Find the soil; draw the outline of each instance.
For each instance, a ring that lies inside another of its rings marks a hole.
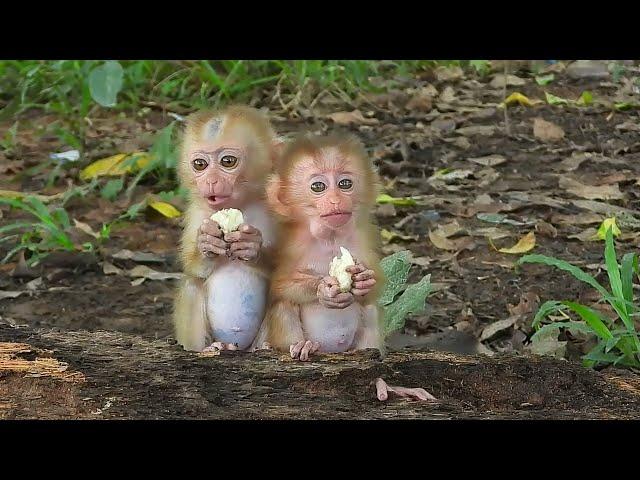
[[[421,262],[413,267],[411,281],[429,273],[436,290],[429,298],[427,312],[408,319],[405,334],[422,338],[429,351],[409,350],[393,353],[383,361],[366,352],[346,359],[330,355],[307,365],[273,361],[279,356],[266,352],[254,356],[231,352],[209,359],[186,353],[172,344],[171,311],[175,280],[151,281],[132,287],[130,277],[104,274],[100,264],[104,259],[124,269],[137,265],[132,260],[116,260],[110,256],[122,249],[151,252],[162,258],[150,268],[177,273],[176,248],[180,233],[179,221],[149,216],[118,227],[96,256],[68,261],[54,259],[26,279],[11,274],[17,263],[0,266],[0,290],[21,291],[32,278],[42,278],[42,284],[16,298],[0,300],[0,342],[26,342],[36,351],[50,349],[54,357],[87,377],[83,382],[71,383],[48,377],[30,377],[0,371],[0,418],[418,418],[638,418],[640,378],[632,372],[586,370],[578,361],[588,342],[574,338],[568,345],[567,360],[525,354],[535,307],[524,308],[516,325],[481,343],[478,338],[487,324],[508,318],[523,300],[573,299],[589,304],[596,300],[587,287],[571,277],[539,265],[513,266],[518,257],[498,252],[478,230],[495,226],[510,236],[493,240],[496,248],[511,246],[529,231],[536,230],[536,252],[572,261],[607,284],[602,242],[568,238],[598,224],[578,224],[576,218],[591,212],[573,202],[584,200],[561,185],[564,176],[588,185],[618,185],[625,198],[606,200],[607,205],[639,210],[640,148],[637,132],[616,128],[626,122],[638,125],[638,111],[615,111],[602,105],[509,107],[509,135],[505,132],[504,112],[496,107],[503,89],[491,90],[485,80],[450,82],[460,99],[473,92],[476,110],[468,113],[459,105],[418,112],[403,110],[402,97],[378,104],[372,96],[358,108],[377,120],[377,124],[347,126],[362,138],[379,168],[387,191],[394,196],[420,196],[418,207],[379,208],[375,215],[381,227],[414,239],[395,239],[384,245],[385,254],[408,248]],[[613,96],[612,86],[594,80],[574,81],[559,75],[552,87],[540,87],[530,77],[523,87],[508,87],[532,98],[544,98],[543,89],[572,100],[588,89],[595,98]],[[374,399],[371,383],[379,375],[406,386],[422,386],[442,401],[435,405],[400,401],[381,403]],[[135,141],[141,130],[154,130],[172,120],[154,111],[148,119],[100,120],[100,125],[112,125],[102,138],[112,140],[115,148]],[[69,215],[98,229],[118,208],[96,196],[72,201],[68,206]],[[313,116],[282,114],[274,125],[285,135],[301,129],[324,130],[331,127],[320,104]],[[4,175],[0,189],[55,192],[67,187],[62,180],[46,191],[41,178]],[[456,220],[461,229],[451,240],[469,238],[453,251],[439,249],[429,239],[428,232]],[[497,225],[478,220],[478,197],[487,200],[502,206],[493,210],[525,225]],[[545,143],[533,135],[533,119],[541,117],[561,127],[566,135],[558,143]],[[491,135],[467,135],[431,130],[433,120],[455,122],[455,128],[483,126],[495,128]],[[57,148],[36,137],[20,153],[28,165]],[[428,180],[444,168],[474,171],[467,179],[446,184]],[[619,254],[637,250],[640,238],[624,227],[625,234],[616,244]],[[506,162],[487,168],[467,160],[494,154],[505,156]],[[458,342],[434,341],[457,333],[474,345],[466,350]],[[592,155],[574,168],[566,160],[584,153]],[[469,355],[483,350],[495,353],[493,357]],[[17,215],[4,209],[1,223]],[[140,195],[154,187],[150,182],[140,187]],[[33,124],[49,119],[31,114]],[[120,380],[108,385],[109,371]],[[0,166],[16,159],[0,156]],[[1,256],[10,248],[0,243]],[[436,83],[439,92],[450,84]],[[102,408],[112,396],[111,407]]]

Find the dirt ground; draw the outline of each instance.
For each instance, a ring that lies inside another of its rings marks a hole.
[[[499,363],[486,363],[485,372],[468,367],[428,368],[408,374],[458,406],[445,415],[463,412],[465,404],[474,413],[501,410],[522,410],[524,404],[541,406],[568,418],[583,416],[586,404],[605,389],[605,374],[584,371],[575,361],[592,345],[585,338],[566,338],[566,361],[525,357],[533,316],[540,301],[567,298],[591,305],[598,299],[581,282],[547,267],[527,265],[515,269],[518,256],[499,252],[495,249],[513,245],[527,233],[535,231],[535,252],[562,258],[582,267],[607,285],[603,262],[603,243],[584,238],[607,216],[616,213],[624,235],[615,243],[620,255],[638,248],[640,225],[634,215],[640,205],[640,142],[637,110],[618,111],[608,105],[638,94],[625,76],[619,81],[570,78],[564,71],[556,71],[554,83],[540,87],[529,73],[515,71],[524,84],[507,86],[507,93],[517,91],[543,103],[530,107],[518,105],[508,107],[508,133],[505,127],[505,112],[497,106],[503,97],[503,88],[490,83],[493,77],[428,75],[423,78],[400,79],[386,94],[365,94],[349,105],[327,94],[310,109],[308,99],[284,111],[269,101],[267,93],[257,103],[272,109],[278,131],[286,136],[302,129],[325,133],[337,125],[360,135],[380,170],[386,191],[390,196],[415,196],[418,206],[380,206],[375,214],[380,226],[391,233],[384,242],[385,254],[409,248],[414,258],[412,281],[430,272],[435,291],[428,299],[428,311],[408,319],[404,336],[395,336],[391,343],[422,345],[431,349],[461,353],[506,353],[521,359],[502,368]],[[25,279],[13,274],[17,262],[0,265],[0,290],[26,292],[16,298],[0,300],[0,317],[5,323],[61,333],[68,331],[114,331],[134,336],[136,342],[168,341],[172,335],[170,320],[175,280],[152,281],[132,286],[130,277],[104,274],[104,260],[124,270],[143,263],[111,257],[123,249],[154,254],[153,262],[145,264],[163,272],[179,272],[175,251],[180,233],[179,222],[148,213],[141,220],[118,227],[96,256],[55,256]],[[36,136],[37,125],[53,121],[50,115],[31,113],[19,153],[10,157],[0,154],[0,188],[51,193],[62,191],[78,171],[72,169],[50,189],[43,189],[47,172],[30,178],[19,174],[60,147],[51,139]],[[153,110],[143,117],[107,117],[94,120],[88,136],[87,156],[90,160],[145,146],[146,135],[171,121],[164,111]],[[109,202],[96,196],[72,201],[67,208],[72,217],[97,229],[127,207],[123,200]],[[573,101],[589,90],[595,101],[591,106],[547,105],[544,91]],[[561,128],[565,135],[555,141],[534,132],[534,119],[541,118]],[[478,341],[488,325],[515,316],[513,323],[482,342]],[[508,379],[539,375],[546,361],[553,365],[532,391],[528,383]],[[512,222],[497,224],[481,220],[483,214],[500,214]],[[637,388],[620,394],[630,406],[637,401]],[[332,118],[334,112],[350,112],[356,108],[363,114]],[[154,188],[151,180],[139,188],[138,197]],[[606,400],[599,404],[597,418],[606,418]],[[38,277],[43,281],[27,291],[26,283]],[[2,223],[18,215],[4,209]],[[632,383],[638,381],[635,373],[625,373]],[[10,247],[0,244],[0,256]],[[402,367],[411,371],[411,361]],[[634,416],[628,412],[617,417]]]

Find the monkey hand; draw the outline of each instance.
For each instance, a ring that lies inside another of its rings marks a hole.
[[[319,350],[320,346],[318,342],[315,342],[302,340],[294,344],[290,345],[290,350],[291,358],[295,359],[299,359],[301,361],[308,361],[311,354]]]
[[[357,263],[354,265],[346,268],[346,271],[352,275],[352,287],[350,291],[354,296],[360,297],[364,297],[372,290],[376,283],[375,272],[361,263]]]
[[[317,294],[320,304],[327,308],[334,309],[344,309],[351,305],[354,301],[354,295],[350,292],[340,292],[339,283],[335,277],[327,276],[320,281],[317,291]]]
[[[246,261],[253,261],[258,259],[263,240],[261,232],[257,228],[247,224],[241,224],[238,230],[225,235],[224,239],[229,245],[229,257],[232,259],[238,259]]]
[[[209,219],[205,219],[199,228],[197,240],[198,250],[206,257],[213,257],[218,255],[227,256],[228,243],[223,240],[223,233],[217,222]]]

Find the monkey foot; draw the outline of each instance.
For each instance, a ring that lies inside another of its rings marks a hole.
[[[409,388],[389,385],[381,378],[376,379],[376,388],[377,398],[381,401],[387,401],[390,392],[393,393],[400,397],[415,399],[421,401],[426,401],[437,402],[436,398],[425,390],[421,388]]]
[[[273,348],[270,343],[265,341],[259,346],[255,346],[252,351],[269,350],[273,350]]]
[[[291,358],[296,359],[303,361],[309,361],[309,355],[318,351],[320,346],[318,342],[306,341],[303,340],[291,345],[290,346],[290,350]]]
[[[238,350],[238,345],[233,343],[213,342],[210,346],[206,347],[202,352],[204,353],[207,352],[212,352],[226,350]]]

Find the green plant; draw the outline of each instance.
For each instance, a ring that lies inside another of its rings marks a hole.
[[[0,204],[6,204],[12,207],[23,211],[36,218],[25,221],[19,221],[0,227],[0,243],[12,240],[18,240],[18,244],[9,251],[0,263],[5,263],[17,253],[24,250],[32,252],[26,262],[31,265],[53,251],[60,250],[70,251],[91,249],[93,245],[87,243],[77,247],[66,233],[71,227],[68,214],[64,208],[60,207],[53,209],[48,209],[41,200],[32,196],[28,196],[23,199],[5,198],[0,198]]]
[[[606,230],[604,257],[611,293],[592,276],[575,266],[565,261],[542,255],[527,255],[521,258],[518,263],[536,263],[548,265],[570,273],[576,278],[596,289],[601,296],[600,302],[607,302],[613,309],[616,315],[609,317],[584,305],[570,301],[548,301],[543,304],[535,315],[533,326],[538,329],[531,340],[555,330],[565,329],[571,332],[579,332],[596,335],[598,344],[583,357],[585,365],[591,367],[613,364],[640,368],[640,340],[635,327],[635,319],[639,313],[639,306],[634,303],[633,284],[634,273],[639,276],[638,261],[638,253],[627,253],[622,258],[621,265],[618,264],[614,243],[612,228]],[[554,321],[540,327],[543,320],[553,313],[561,313],[568,321]],[[566,314],[567,310],[577,314],[581,321],[570,320]]]
[[[411,313],[421,313],[425,307],[425,301],[431,290],[430,275],[426,275],[417,283],[406,286],[411,265],[409,251],[401,251],[381,259],[381,264],[386,280],[385,286],[378,304],[383,308],[383,332],[385,336],[404,327],[407,316]]]

